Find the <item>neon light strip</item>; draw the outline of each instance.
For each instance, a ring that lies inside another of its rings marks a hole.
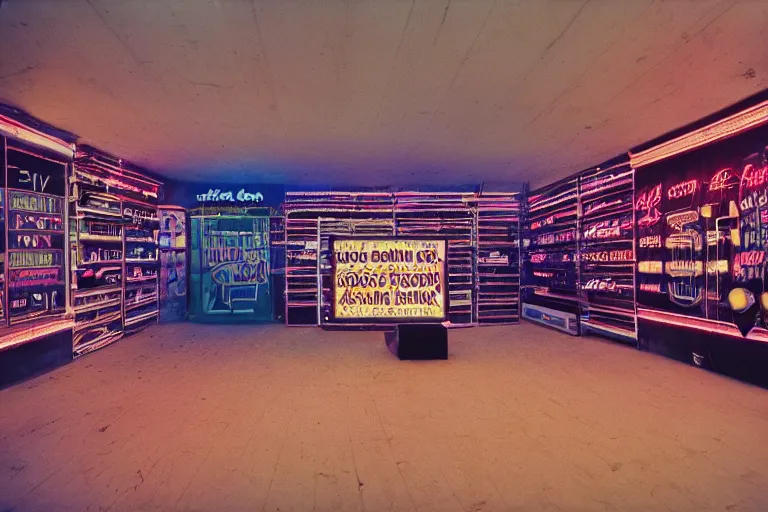
[[[638,318],[655,322],[686,328],[698,330],[710,333],[714,333],[741,339],[746,339],[768,343],[768,330],[761,328],[753,328],[746,337],[743,337],[736,326],[728,323],[714,320],[701,319],[678,314],[638,308]]]
[[[74,144],[69,144],[57,138],[50,136],[26,126],[14,120],[0,115],[0,131],[10,136],[31,144],[48,149],[64,156],[71,160],[74,158],[75,150]]]
[[[0,337],[0,352],[41,338],[50,335],[72,328],[75,322],[71,320],[59,320],[57,321],[48,322],[38,326],[26,327],[22,331],[10,333]]]
[[[628,338],[635,340],[637,339],[637,333],[629,330],[623,329],[592,320],[581,320],[582,326],[585,326],[594,330],[600,331],[607,332],[623,337]]]
[[[717,141],[762,124],[768,122],[768,101],[759,104],[733,115],[694,131],[676,138],[644,151],[635,154],[629,153],[631,167],[638,168]]]

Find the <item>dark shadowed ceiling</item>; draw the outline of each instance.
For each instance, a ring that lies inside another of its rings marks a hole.
[[[636,145],[768,87],[768,0],[591,0],[377,0],[6,0],[0,10],[0,100],[18,106],[47,122],[78,134],[84,141],[170,177],[197,180],[363,185],[529,181],[538,186],[612,157]]]

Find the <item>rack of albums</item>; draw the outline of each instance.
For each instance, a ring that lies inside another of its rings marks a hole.
[[[284,205],[285,221],[285,316],[287,325],[329,325],[334,323],[331,313],[331,248],[329,242],[332,236],[373,237],[438,237],[447,240],[448,296],[448,323],[453,326],[519,321],[519,239],[521,203],[517,193],[494,194],[409,192],[287,192]],[[477,250],[479,240],[482,263],[478,268]]]
[[[159,258],[158,242],[159,222],[157,202],[161,184],[130,168],[120,160],[85,146],[79,146],[70,182],[70,239],[72,270],[72,304],[75,315],[75,327],[73,339],[73,353],[77,357],[119,340],[124,334],[135,332],[158,320],[159,304]]]
[[[579,275],[577,262],[578,204],[578,177],[572,177],[531,192],[527,200],[527,218],[524,239],[529,244],[525,256],[523,286],[523,317],[531,321],[538,322],[574,335],[578,335],[579,307]]]
[[[586,171],[580,176],[579,199],[580,226],[579,249],[580,302],[581,306],[580,326],[582,332],[594,332],[635,342],[637,338],[634,267],[635,263],[634,236],[634,171],[625,160],[606,168],[596,168]]]

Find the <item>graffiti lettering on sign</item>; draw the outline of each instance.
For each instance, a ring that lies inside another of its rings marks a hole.
[[[26,170],[22,169],[18,169],[19,176],[18,177],[18,183],[23,184],[31,183],[32,191],[44,193],[51,176],[47,176]]]
[[[441,318],[445,317],[445,240],[407,240],[389,239],[385,240],[333,240],[333,250],[335,266],[334,279],[334,310],[336,318],[406,318],[410,316]]]
[[[668,191],[668,199],[676,199],[684,197],[689,195],[693,195],[697,189],[698,181],[696,180],[687,180],[689,181],[682,182],[671,187]]]
[[[231,191],[222,192],[220,189],[209,189],[208,193],[200,194],[196,195],[198,202],[260,202],[264,200],[263,196],[260,192],[252,193],[246,192],[244,188],[235,193]]]
[[[639,248],[662,248],[662,239],[660,235],[653,235],[651,236],[647,236],[639,238]]]
[[[647,292],[659,293],[663,293],[661,289],[661,284],[659,283],[641,283],[640,286],[640,291]]]
[[[740,201],[740,208],[742,212],[746,212],[759,207],[761,208],[768,205],[768,190],[764,190],[760,191],[754,191]]]
[[[59,231],[63,229],[63,225],[61,217],[51,216],[36,214],[25,214],[17,212],[10,212],[9,227],[14,230],[29,229],[34,229],[52,231]]]
[[[760,187],[768,182],[768,166],[757,167],[752,164],[747,164],[744,168],[742,175],[741,185],[742,189],[750,189]]]
[[[733,269],[733,278],[741,282],[753,279],[763,279],[763,269],[765,261],[765,251],[759,250],[742,252],[734,256]]]
[[[720,190],[727,190],[735,187],[739,185],[739,177],[730,168],[726,168],[717,172],[712,178],[709,183],[708,190],[712,192]]]
[[[61,281],[60,274],[60,269],[56,268],[50,269],[13,269],[9,271],[9,286],[12,288],[19,288],[31,286],[41,286],[58,285],[65,284]]]
[[[20,210],[40,213],[57,214],[62,213],[62,198],[43,196],[13,190],[9,190],[9,208],[15,210]]]
[[[530,261],[533,263],[541,263],[545,262],[547,258],[547,254],[545,253],[535,253],[530,255]]]
[[[215,283],[227,286],[251,284],[263,284],[267,282],[268,278],[268,261],[260,261],[256,263],[235,262],[222,264],[216,267],[211,270],[211,276]]]
[[[53,248],[52,241],[53,235],[49,234],[44,235],[38,234],[30,234],[28,235],[15,233],[17,234],[9,234],[9,241],[12,248],[19,248],[23,249],[30,248]]]
[[[617,283],[609,278],[607,279],[592,279],[583,285],[583,289],[591,291],[601,291],[612,292],[617,291]]]
[[[695,211],[685,211],[687,212],[676,213],[667,215],[667,225],[678,231],[682,230],[683,226],[697,222],[699,219],[699,213]]]
[[[39,251],[13,251],[9,252],[9,268],[24,268],[45,267],[58,266],[62,264],[62,251],[41,250]]]
[[[638,273],[655,274],[663,274],[663,261],[641,261],[637,263]]]
[[[661,201],[661,184],[658,184],[650,190],[640,195],[636,203],[636,210],[638,211],[645,212],[645,215],[637,221],[639,227],[650,227],[658,223],[661,218],[661,214],[657,208]]]

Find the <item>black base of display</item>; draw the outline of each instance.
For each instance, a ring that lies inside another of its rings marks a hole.
[[[22,381],[50,370],[72,361],[72,330],[66,330],[27,344],[22,345],[15,348],[0,352],[0,388]]]
[[[706,333],[680,327],[660,324],[638,318],[639,335],[638,346],[642,350],[658,354],[767,388],[768,388],[768,374],[765,370],[768,365],[768,345],[764,342]]]
[[[395,331],[385,332],[385,342],[390,352],[401,360],[425,360],[440,359],[444,360],[448,358],[448,332],[446,327],[441,324],[404,324],[396,326]]]

